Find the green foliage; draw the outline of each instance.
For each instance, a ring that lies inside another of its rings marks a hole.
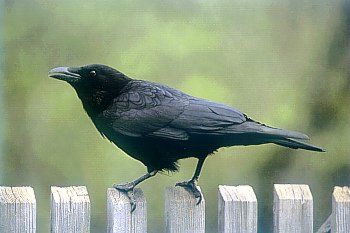
[[[266,232],[272,222],[271,209],[272,183],[308,183],[314,193],[315,203],[316,226],[320,225],[330,212],[330,198],[333,185],[349,184],[350,162],[349,156],[350,120],[350,81],[348,69],[349,49],[349,35],[348,4],[340,1],[249,1],[140,1],[5,1],[5,92],[6,107],[4,111],[7,128],[6,153],[2,162],[5,167],[5,183],[9,185],[31,185],[35,188],[38,201],[39,232],[47,232],[49,220],[49,185],[86,185],[92,197],[92,232],[105,231],[105,190],[113,184],[131,180],[146,171],[143,165],[127,156],[106,140],[102,139],[84,112],[72,88],[62,82],[48,78],[47,73],[50,68],[62,65],[72,66],[90,63],[102,63],[110,65],[133,77],[164,83],[194,95],[235,106],[255,119],[274,126],[302,131],[311,135],[313,143],[326,148],[328,152],[324,154],[287,150],[271,145],[221,149],[217,154],[206,161],[200,184],[207,200],[207,221],[209,232],[216,231],[216,189],[219,184],[251,184],[256,191],[259,201],[261,229]],[[162,232],[163,188],[189,178],[194,170],[195,160],[181,161],[180,174],[159,175],[141,185],[148,198],[150,232]]]

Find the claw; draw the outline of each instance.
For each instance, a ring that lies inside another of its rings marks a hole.
[[[134,210],[136,209],[136,202],[134,197],[134,193],[132,189],[131,191],[127,192],[127,195],[130,201],[131,209],[131,213],[135,211]]]
[[[114,184],[113,187],[118,190],[125,193],[127,196],[130,202],[131,208],[131,214],[136,208],[136,202],[134,196],[134,189],[135,185],[131,182],[130,183],[120,184]]]
[[[201,203],[202,199],[202,195],[198,188],[197,189],[196,182],[193,180],[189,180],[191,181],[187,181],[176,183],[175,187],[176,186],[178,186],[183,187],[193,194],[196,199],[198,199],[196,203],[196,205],[199,205]]]
[[[202,199],[202,195],[200,192],[199,197],[195,197],[197,198],[195,199],[199,198],[198,199],[196,203],[196,205],[199,205],[201,203]]]

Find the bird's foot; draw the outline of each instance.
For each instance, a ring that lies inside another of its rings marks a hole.
[[[130,191],[134,191],[133,190],[135,186],[133,182],[127,182],[129,183],[119,184],[114,184],[113,187],[118,190],[126,193]]]
[[[127,182],[129,183],[121,184],[114,184],[113,187],[114,188],[120,191],[125,193],[129,199],[130,200],[131,208],[131,212],[133,212],[136,208],[136,203],[134,195],[134,190],[135,184],[132,182]]]
[[[176,183],[177,184],[174,186],[178,186],[183,187],[192,193],[196,199],[198,199],[196,204],[199,205],[202,200],[202,195],[200,191],[199,190],[196,185],[196,181],[194,180],[190,180],[188,181],[187,181]]]

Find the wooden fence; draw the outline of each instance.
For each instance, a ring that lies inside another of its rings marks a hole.
[[[275,184],[274,188],[273,215],[273,233],[313,233],[313,198],[308,185],[282,184]],[[257,199],[251,186],[218,186],[218,233],[257,233],[257,214],[258,208]],[[86,187],[82,186],[75,187],[51,187],[51,232],[58,233],[85,233],[90,232],[90,201]],[[36,232],[36,201],[34,191],[31,187],[0,187],[0,233],[31,233]],[[165,210],[164,214],[165,232],[170,233],[190,232],[199,233],[205,233],[205,199],[197,206],[194,197],[181,187],[168,187],[165,193]],[[135,189],[136,210],[131,214],[129,200],[124,194],[111,188],[107,190],[107,233],[140,233],[147,232],[147,206],[146,199],[141,189]],[[332,197],[332,214],[316,233],[321,233],[325,232],[350,233],[350,187],[335,187]]]

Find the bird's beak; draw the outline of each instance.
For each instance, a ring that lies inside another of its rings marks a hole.
[[[71,71],[69,67],[58,67],[49,71],[48,76],[54,78],[61,80],[63,80],[67,82],[75,82],[80,80],[81,78],[82,77],[78,74]]]

